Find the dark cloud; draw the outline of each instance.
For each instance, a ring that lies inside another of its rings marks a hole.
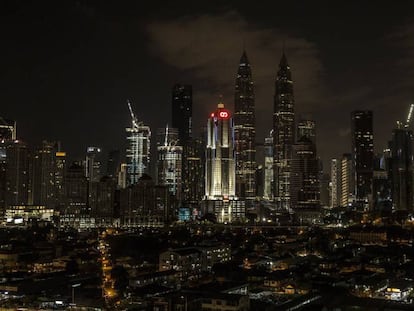
[[[318,50],[315,44],[303,38],[283,33],[277,29],[262,28],[249,24],[236,10],[216,15],[202,15],[175,20],[153,22],[147,27],[151,43],[150,48],[166,63],[190,75],[192,80],[186,82],[194,83],[195,91],[196,115],[200,115],[197,121],[204,122],[209,110],[214,109],[219,94],[223,95],[225,102],[231,106],[233,105],[234,82],[238,64],[244,44],[252,66],[253,75],[256,86],[256,101],[259,136],[263,138],[265,133],[271,128],[271,117],[273,109],[274,81],[284,42],[288,59],[292,66],[293,75],[295,82],[297,109],[300,113],[307,113],[314,110],[322,104],[320,99],[325,92],[322,81],[323,66],[318,56]]]
[[[190,16],[172,20],[156,21],[149,24],[147,28],[150,40],[150,49],[164,62],[178,69],[194,86],[195,98],[196,124],[204,124],[208,111],[214,108],[219,94],[223,94],[226,102],[232,106],[233,101],[234,83],[238,60],[244,44],[251,62],[256,89],[256,106],[258,138],[262,140],[270,128],[273,109],[274,81],[278,64],[284,45],[293,75],[297,116],[312,117],[317,121],[318,149],[325,163],[332,157],[338,157],[343,153],[350,152],[350,114],[352,110],[374,109],[374,127],[376,150],[379,151],[386,147],[396,120],[404,118],[412,95],[411,86],[414,76],[414,25],[406,25],[396,28],[382,37],[374,37],[353,47],[342,40],[330,58],[330,64],[324,63],[321,53],[324,49],[334,49],[325,41],[320,43],[309,39],[309,35],[293,32],[275,27],[263,27],[248,21],[236,11],[229,11],[225,13]]]

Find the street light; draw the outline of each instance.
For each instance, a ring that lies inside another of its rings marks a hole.
[[[77,287],[81,286],[81,284],[79,283],[75,283],[77,284],[73,284],[71,285],[72,289],[72,304],[75,304],[75,290],[73,290]]]

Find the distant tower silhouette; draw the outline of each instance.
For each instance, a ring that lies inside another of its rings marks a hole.
[[[178,129],[179,140],[180,140],[179,144],[183,146],[192,136],[192,86],[188,85],[174,84],[172,91],[172,127]]]
[[[354,182],[356,199],[359,201],[371,201],[372,197],[373,169],[374,160],[373,133],[373,115],[372,111],[353,111],[351,115],[352,121],[352,152],[354,176]]]

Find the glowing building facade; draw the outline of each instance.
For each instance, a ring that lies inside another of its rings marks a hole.
[[[256,195],[256,166],[255,127],[255,104],[254,87],[250,63],[244,51],[239,64],[235,85],[235,102],[234,125],[235,139],[236,161],[236,196],[248,199],[255,199]]]
[[[330,192],[330,206],[331,208],[338,207],[340,202],[340,186],[339,177],[340,179],[339,161],[336,159],[331,159],[331,171]]]
[[[290,183],[291,177],[291,165],[293,154],[293,148],[295,137],[295,120],[294,107],[293,84],[291,73],[285,54],[283,54],[280,62],[275,85],[274,107],[273,120],[274,168],[274,200],[278,208],[288,210],[292,208],[291,203],[291,187]]]
[[[219,102],[217,111],[212,113],[208,121],[207,128],[206,170],[206,186],[205,184],[206,197],[208,200],[212,200],[226,198],[231,198],[235,196],[235,161],[234,138],[233,120],[228,110],[224,108],[224,104],[220,103]]]
[[[347,207],[351,202],[352,204],[353,181],[352,174],[352,155],[350,154],[343,154],[341,161],[341,181],[340,202],[340,206],[345,207]]]
[[[127,164],[127,184],[130,185],[137,183],[139,179],[143,174],[149,174],[150,154],[150,143],[151,133],[150,128],[137,119],[132,110],[129,101],[128,103],[130,109],[131,117],[131,127],[126,127],[127,138],[128,144],[126,152]]]
[[[207,126],[206,166],[205,183],[205,196],[206,212],[215,214],[217,221],[222,222],[232,222],[236,220],[240,220],[245,217],[245,210],[244,201],[239,201],[235,194],[236,190],[235,179],[235,166],[234,129],[230,111],[224,108],[224,104],[219,103],[217,110],[210,115]]]

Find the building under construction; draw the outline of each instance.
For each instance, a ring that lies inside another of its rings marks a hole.
[[[127,184],[129,185],[136,184],[141,176],[149,173],[150,155],[150,142],[151,134],[150,127],[145,125],[142,121],[139,121],[132,109],[131,104],[128,100],[128,106],[131,118],[131,126],[126,128],[128,146],[126,150],[127,168]]]

